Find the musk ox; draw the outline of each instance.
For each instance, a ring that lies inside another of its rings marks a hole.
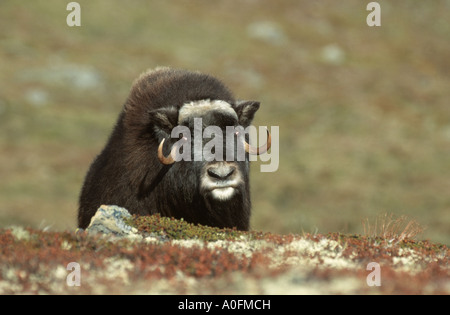
[[[249,180],[249,154],[260,154],[270,147],[270,134],[268,133],[267,145],[259,148],[250,146],[248,142],[248,134],[243,138],[234,133],[236,140],[230,145],[228,140],[223,142],[226,147],[223,154],[245,149],[245,157],[239,161],[236,153],[234,160],[197,158],[193,141],[185,141],[192,149],[192,160],[177,160],[176,155],[181,153],[181,149],[174,144],[181,139],[171,137],[173,128],[182,126],[193,132],[198,121],[201,117],[200,130],[214,125],[224,131],[229,126],[249,127],[260,104],[255,101],[237,101],[229,90],[217,78],[196,72],[166,68],[158,68],[143,74],[134,82],[130,93],[106,146],[93,162],[86,176],[79,202],[78,224],[80,228],[86,228],[98,208],[103,204],[117,205],[128,209],[131,214],[149,215],[158,213],[163,216],[183,219],[188,222],[224,228],[249,229],[251,206]],[[200,147],[204,146],[208,139],[203,138]]]

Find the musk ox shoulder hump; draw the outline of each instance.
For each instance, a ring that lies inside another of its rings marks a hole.
[[[136,110],[138,111],[143,110],[147,111],[157,109],[164,107],[174,107],[179,108],[188,103],[203,100],[221,100],[230,103],[235,103],[234,96],[222,82],[216,78],[199,72],[176,69],[172,69],[167,67],[159,67],[143,72],[134,82],[124,109],[126,112]]]

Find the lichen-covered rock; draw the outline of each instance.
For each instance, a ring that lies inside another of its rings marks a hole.
[[[118,237],[131,237],[138,236],[137,229],[127,224],[124,220],[132,218],[130,214],[127,209],[112,205],[102,205],[97,211],[92,219],[90,224],[86,230],[90,234],[97,233],[101,233],[106,235],[110,235]]]

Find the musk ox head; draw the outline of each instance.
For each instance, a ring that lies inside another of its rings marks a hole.
[[[237,107],[245,109],[245,115],[243,109],[238,114],[231,104],[221,100],[207,100],[195,101],[185,104],[174,114],[177,118],[177,125],[160,132],[169,134],[178,141],[172,147],[168,158],[163,153],[165,138],[162,139],[158,147],[158,160],[165,165],[170,165],[183,161],[189,163],[176,165],[182,168],[188,167],[196,170],[199,181],[199,192],[211,205],[220,202],[226,202],[245,190],[248,182],[248,160],[244,152],[251,154],[259,154],[267,150],[270,145],[270,134],[268,133],[268,144],[263,148],[252,148],[245,139],[245,129],[241,123],[245,122],[247,126],[251,119],[247,115],[254,115],[260,104],[256,102],[240,102]],[[169,121],[163,114],[155,113],[156,120]],[[154,121],[156,128],[161,128],[161,122]],[[168,128],[167,124],[163,128]]]
[[[126,208],[133,214],[148,214],[159,213],[164,216],[183,218],[188,222],[248,230],[251,206],[249,182],[249,154],[261,154],[270,147],[270,135],[267,131],[268,138],[267,145],[260,148],[249,146],[247,130],[261,104],[254,101],[237,101],[226,87],[218,80],[213,77],[196,72],[161,68],[144,74],[136,80],[116,126],[103,152],[97,157],[87,175],[80,199],[79,226],[84,228],[100,204],[115,204]]]

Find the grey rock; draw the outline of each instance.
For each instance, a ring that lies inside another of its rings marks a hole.
[[[322,48],[320,55],[323,62],[328,64],[335,65],[339,65],[343,64],[346,58],[346,56],[344,50],[339,46],[335,44],[331,44]]]
[[[25,82],[37,82],[49,85],[56,85],[74,88],[78,90],[90,90],[98,88],[103,85],[103,80],[101,74],[91,66],[76,64],[56,62],[51,64],[47,67],[41,68],[28,69],[23,71],[18,74],[19,79]]]
[[[131,217],[131,215],[127,209],[112,205],[102,205],[97,211],[92,219],[90,224],[86,230],[90,234],[100,233],[120,237],[132,237],[137,236],[137,229],[127,224],[124,220]]]
[[[76,233],[82,233],[86,232],[91,235],[99,234],[103,236],[117,238],[125,238],[128,240],[141,242],[161,244],[170,241],[170,239],[166,234],[148,233],[141,233],[135,228],[126,223],[125,220],[132,217],[127,209],[113,205],[102,205],[91,220],[90,224],[85,231],[77,228]]]
[[[248,25],[247,30],[247,35],[251,38],[263,41],[267,43],[272,45],[277,46],[287,43],[287,38],[284,32],[279,25],[273,22],[267,21],[258,21],[260,22],[255,22]]]
[[[41,89],[30,89],[25,92],[25,98],[27,102],[34,106],[39,107],[46,105],[49,101],[49,97],[47,92],[45,90]]]

